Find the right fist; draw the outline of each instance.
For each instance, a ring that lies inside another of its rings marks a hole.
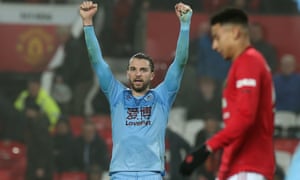
[[[192,14],[192,10],[190,6],[183,3],[177,3],[175,6],[175,12],[178,17],[180,20],[185,22],[190,21]]]
[[[91,1],[83,1],[80,6],[80,15],[83,21],[83,24],[86,25],[92,25],[92,19],[95,14],[96,14],[97,10],[98,7],[96,3],[94,3]]]

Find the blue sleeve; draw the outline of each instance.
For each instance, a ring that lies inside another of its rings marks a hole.
[[[109,66],[104,60],[102,54],[99,44],[94,31],[94,27],[92,26],[85,26],[84,29],[85,39],[90,61],[99,81],[100,87],[109,100],[109,102],[113,102],[116,97],[116,93],[117,95],[119,91],[121,91],[126,87],[121,83],[115,79]]]
[[[180,20],[180,29],[176,50],[175,57],[166,74],[164,81],[162,82],[166,87],[168,92],[177,92],[180,86],[180,84],[183,74],[185,65],[187,62],[188,56],[189,40],[190,22],[192,14],[192,12],[191,11],[186,14]]]
[[[299,144],[294,154],[286,175],[285,180],[295,180],[299,179],[300,175],[299,176],[300,164],[300,144]]]

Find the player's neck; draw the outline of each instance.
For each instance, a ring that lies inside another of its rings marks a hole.
[[[240,54],[241,54],[251,45],[250,42],[251,41],[244,41],[240,43],[239,44],[236,48],[236,50],[233,56],[232,61],[235,61],[238,56],[240,56]]]
[[[131,89],[132,95],[135,97],[140,97],[145,95],[149,90],[149,88],[145,89],[144,91],[140,92],[135,91],[134,89]]]

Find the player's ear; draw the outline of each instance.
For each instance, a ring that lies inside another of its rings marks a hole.
[[[232,31],[234,39],[238,39],[242,36],[244,35],[244,31],[241,27],[237,26],[233,28]]]
[[[151,72],[151,75],[150,80],[153,80],[155,76],[155,73],[153,72]]]
[[[240,35],[239,29],[235,26],[233,28],[232,26],[231,33],[231,34],[234,40],[238,39],[238,38]]]
[[[127,69],[126,74],[128,80],[129,78],[129,71]]]

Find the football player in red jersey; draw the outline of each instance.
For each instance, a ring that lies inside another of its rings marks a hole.
[[[210,21],[213,44],[213,49],[219,53],[227,60],[231,61],[232,63],[223,92],[222,107],[225,127],[211,138],[195,151],[187,155],[180,167],[180,172],[185,175],[190,175],[200,164],[204,163],[209,154],[221,149],[223,150],[221,163],[218,174],[218,180],[236,180],[240,179],[251,180],[269,180],[273,179],[275,168],[275,161],[273,144],[274,116],[274,103],[275,99],[270,69],[262,55],[256,49],[251,46],[248,27],[248,16],[244,11],[234,8],[226,8],[212,16]]]

